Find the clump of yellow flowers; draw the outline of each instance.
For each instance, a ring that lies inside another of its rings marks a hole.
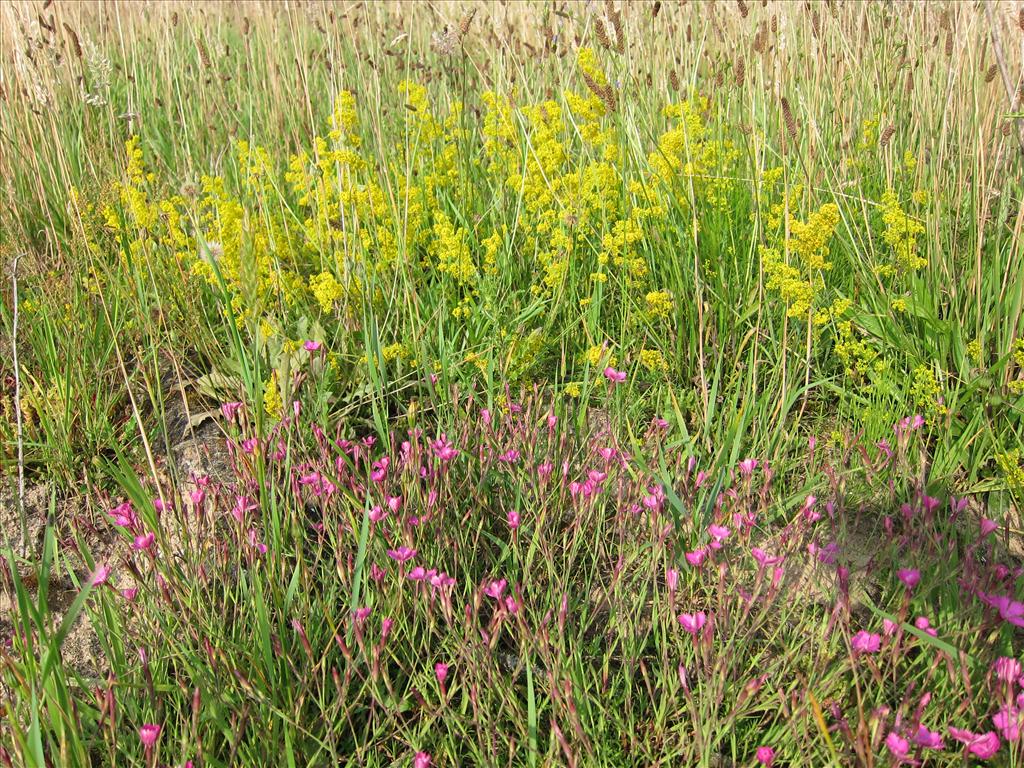
[[[792,218],[789,223],[789,236],[785,241],[785,250],[793,257],[788,261],[778,247],[761,246],[760,252],[768,289],[779,293],[787,307],[787,316],[794,318],[807,316],[823,283],[823,274],[831,269],[828,245],[840,220],[839,209],[834,203],[827,203],[811,214],[805,223]]]

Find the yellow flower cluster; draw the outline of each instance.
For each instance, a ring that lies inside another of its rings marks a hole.
[[[796,318],[807,315],[812,308],[818,285],[822,283],[821,273],[829,270],[832,264],[827,261],[829,253],[828,246],[840,218],[836,204],[828,203],[812,214],[805,223],[791,218],[789,225],[790,236],[786,241],[788,251],[797,257],[797,265],[788,262],[777,248],[761,246],[760,254],[769,290],[777,291],[787,306],[787,316]]]
[[[918,221],[910,217],[901,207],[894,191],[890,189],[882,195],[882,218],[885,228],[882,239],[891,247],[893,254],[893,264],[897,272],[902,273],[914,272],[925,266],[928,261],[917,253],[917,238],[926,231],[924,226]]]

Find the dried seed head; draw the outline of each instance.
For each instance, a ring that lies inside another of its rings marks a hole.
[[[743,57],[739,55],[734,65],[734,81],[737,87],[743,87],[745,79],[745,61]]]
[[[674,69],[669,71],[669,82],[673,91],[679,91],[680,85],[679,81],[678,76]]]
[[[947,34],[945,42],[945,54],[947,57],[951,57],[953,52],[953,34],[950,30]]]
[[[739,12],[742,18],[746,19],[749,13],[749,10],[744,0],[737,0],[737,4]]]
[[[607,28],[607,20],[602,16],[600,16],[595,19],[595,34],[602,47],[606,49],[611,49],[612,45]]]
[[[472,8],[469,12],[464,15],[460,21],[458,30],[460,39],[465,37],[468,33],[469,29],[477,10],[476,8]]]
[[[786,129],[791,139],[795,141],[798,135],[797,128],[797,124],[788,101],[785,97],[781,97],[781,108]]]
[[[770,27],[772,35],[777,34],[778,30],[778,19],[777,15],[773,15],[771,19]]]
[[[895,125],[889,124],[880,135],[879,142],[880,147],[884,149],[889,143],[896,130]]]
[[[73,50],[77,58],[81,59],[83,56],[83,51],[77,35],[71,27],[64,21],[63,26],[68,35]]]
[[[998,64],[992,64],[988,69],[985,75],[985,82],[990,83],[994,80],[998,72]]]

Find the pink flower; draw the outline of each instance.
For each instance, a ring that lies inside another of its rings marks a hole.
[[[138,523],[138,519],[134,512],[130,503],[126,501],[118,505],[108,513],[111,517],[115,525],[127,528],[135,528]]]
[[[507,585],[507,579],[502,579],[500,580],[493,580],[489,582],[484,591],[486,595],[496,600],[500,599]]]
[[[130,602],[134,600],[137,595],[138,591],[138,587],[130,587],[121,590],[120,595],[121,593],[122,598]]]
[[[761,567],[765,567],[777,564],[782,561],[782,557],[775,557],[771,556],[762,549],[757,547],[751,549],[751,554]]]
[[[422,581],[428,579],[428,572],[423,566],[415,566],[407,575],[407,579],[414,581]]]
[[[372,608],[368,607],[360,607],[353,610],[353,615],[357,623],[362,623],[368,618],[372,611]]]
[[[675,569],[666,569],[666,584],[670,593],[674,593],[677,589],[679,576],[679,571]]]
[[[320,350],[322,345],[320,341],[306,340],[303,346],[306,351],[310,352],[314,352]]]
[[[375,505],[369,510],[368,516],[371,521],[375,523],[379,522],[387,516],[387,511],[379,505]]]
[[[1010,706],[999,710],[992,718],[993,722],[996,728],[1005,740],[1009,742],[1014,742],[1019,741],[1022,722],[1021,714],[1015,707]]]
[[[416,556],[417,551],[406,546],[401,546],[399,548],[387,551],[388,556],[400,563],[404,563]]]
[[[231,515],[237,522],[242,523],[247,513],[254,511],[258,508],[257,503],[247,496],[242,495],[238,495],[232,508]]]
[[[908,590],[912,590],[920,582],[920,572],[915,569],[900,569],[897,574],[900,581],[905,585]]]
[[[389,466],[390,466],[390,458],[386,456],[373,463],[371,471],[371,480],[375,483],[381,483],[386,478]]]
[[[999,527],[998,523],[988,518],[982,518],[980,525],[980,534],[982,538],[997,530]]]
[[[447,462],[455,458],[459,451],[447,440],[446,434],[442,433],[438,440],[434,441],[432,445],[435,455],[443,462]]]
[[[930,623],[927,617],[922,616],[915,619],[914,625],[918,629],[933,637],[937,637],[937,630],[931,627]]]
[[[708,531],[714,540],[720,542],[727,538],[730,534],[730,530],[722,525],[712,524],[708,526]]]
[[[514,510],[509,510],[507,514],[507,522],[511,530],[516,530],[520,526],[521,520],[520,514]]]
[[[900,737],[895,731],[891,731],[886,738],[886,745],[888,750],[896,757],[902,759],[909,753],[910,746],[907,740]]]
[[[1022,667],[1019,661],[1013,658],[1007,657],[999,657],[993,665],[993,670],[1000,681],[1011,683],[1016,680],[1022,673]]]
[[[628,376],[625,371],[616,371],[613,367],[609,366],[604,369],[604,376],[611,384],[615,385],[624,382]]]
[[[107,563],[98,564],[92,576],[91,583],[91,587],[97,587],[106,583],[111,572],[111,568]]]
[[[147,550],[151,548],[155,540],[155,536],[153,532],[148,532],[148,533],[137,535],[134,539],[132,547],[137,550]]]
[[[983,760],[993,757],[998,751],[1001,745],[998,735],[994,732],[990,731],[983,734],[976,734],[968,730],[953,727],[949,727],[949,732],[952,737],[965,745],[967,752]]]
[[[773,748],[769,746],[762,746],[757,748],[755,755],[758,763],[766,768],[770,768],[773,764],[775,756],[775,752]]]
[[[738,466],[742,476],[749,478],[758,465],[758,461],[752,458],[748,458],[741,461]]]
[[[885,635],[890,636],[895,634],[899,628],[899,622],[894,622],[888,619],[883,619],[883,631]]]
[[[413,768],[431,768],[431,757],[428,753],[420,751],[414,757]]]
[[[880,649],[881,641],[881,635],[862,630],[856,633],[851,640],[851,645],[854,651],[858,653],[875,653]]]
[[[691,566],[696,568],[700,567],[706,558],[707,554],[707,550],[703,549],[699,549],[685,554],[685,559]]]
[[[439,662],[436,663],[434,668],[435,676],[441,686],[444,686],[447,677],[449,672],[449,665],[444,663]]]
[[[148,753],[154,747],[161,732],[161,726],[158,724],[144,724],[139,729],[139,738],[145,749]]]
[[[678,620],[683,629],[691,634],[696,635],[704,626],[708,617],[704,611],[699,611],[693,614],[687,613],[683,613],[678,616]]]
[[[234,422],[236,418],[238,411],[243,408],[243,403],[235,401],[236,402],[223,403],[220,407],[221,412],[227,422]]]
[[[1024,627],[1024,602],[1013,600],[1009,596],[995,595],[985,595],[980,595],[982,600],[993,607],[997,608],[1004,621],[1019,627]]]
[[[919,725],[918,730],[914,738],[914,742],[921,747],[932,749],[943,749],[944,746],[942,736],[937,732],[933,732],[929,730],[923,725]]]
[[[511,449],[498,456],[498,460],[503,463],[509,464],[513,464],[517,462],[521,455],[519,451],[514,449]]]

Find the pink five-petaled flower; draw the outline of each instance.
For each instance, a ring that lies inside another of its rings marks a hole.
[[[434,667],[435,676],[441,686],[444,686],[447,677],[449,672],[449,665],[444,663],[437,662]]]
[[[897,573],[899,580],[905,585],[908,590],[914,589],[920,580],[920,572],[916,569],[900,569]]]
[[[431,764],[431,757],[428,753],[420,751],[415,754],[413,764],[413,768],[430,768]]]
[[[862,630],[856,633],[851,640],[851,645],[854,651],[858,653],[875,653],[880,649],[881,641],[881,636],[876,633],[872,633]]]
[[[322,345],[321,342],[312,340],[305,341],[303,346],[306,351],[310,352],[314,352],[320,350]]]
[[[132,547],[137,550],[147,550],[151,548],[155,540],[155,536],[153,532],[146,533],[137,535],[134,539]]]
[[[107,563],[102,563],[97,565],[96,569],[93,574],[90,582],[92,587],[96,587],[101,586],[107,582],[112,568]]]
[[[127,528],[134,528],[138,523],[138,519],[130,503],[126,501],[113,508],[109,513],[115,525]]]
[[[516,530],[520,526],[521,520],[520,513],[514,510],[509,510],[507,514],[507,521],[509,526],[512,530]]]
[[[687,613],[683,613],[678,616],[678,620],[683,629],[693,635],[696,635],[704,626],[708,617],[704,611],[699,611],[693,614]]]
[[[1012,682],[1022,675],[1022,667],[1019,661],[1013,658],[1007,657],[1000,657],[993,663],[993,670],[998,679],[1004,682]]]
[[[967,752],[983,760],[993,757],[998,751],[1001,744],[998,736],[993,730],[979,735],[965,729],[961,729],[950,726],[948,729],[950,736],[965,745]]]
[[[941,733],[929,731],[924,725],[919,725],[916,735],[914,737],[914,742],[921,747],[932,749],[943,749],[944,745]]]
[[[406,546],[401,546],[401,547],[387,551],[388,556],[400,563],[404,563],[416,556],[417,551]]]
[[[501,579],[499,580],[493,580],[487,584],[484,591],[486,595],[496,600],[500,599],[507,585],[507,579]]]
[[[771,768],[774,762],[775,752],[773,748],[769,746],[762,746],[757,748],[755,755],[758,763],[767,768]]]
[[[605,377],[611,384],[615,385],[624,382],[628,376],[625,371],[616,371],[613,367],[609,366],[605,368],[603,373]]]
[[[758,465],[758,461],[752,458],[748,458],[741,461],[738,466],[742,476],[746,477],[750,477]]]
[[[980,525],[980,534],[982,538],[997,530],[999,527],[998,523],[988,518],[982,518]]]
[[[900,759],[906,757],[909,752],[910,746],[907,740],[901,737],[896,731],[891,731],[886,738],[886,747],[894,756]]]
[[[708,525],[708,531],[711,536],[716,542],[720,542],[727,538],[730,534],[730,530],[723,526],[715,524]]]
[[[357,623],[361,623],[365,621],[372,612],[372,608],[368,607],[360,607],[353,610],[353,615]]]
[[[158,724],[144,724],[139,729],[139,738],[146,751],[149,752],[154,747],[161,732],[161,726]]]
[[[434,441],[432,445],[435,455],[443,462],[447,462],[453,459],[458,454],[458,450],[449,442],[446,435],[442,433],[438,440]]]

